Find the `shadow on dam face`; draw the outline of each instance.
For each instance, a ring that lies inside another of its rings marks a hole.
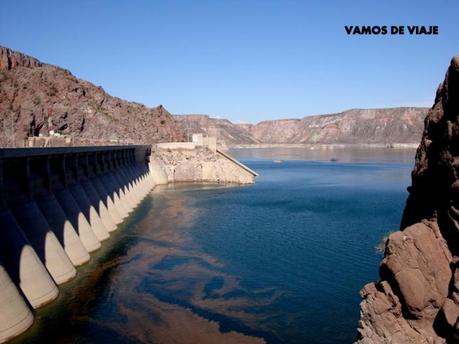
[[[149,162],[151,146],[133,146],[79,147],[8,149],[0,150],[0,337],[0,343],[26,330],[33,322],[33,309],[52,301],[58,294],[58,286],[76,276],[76,267],[89,261],[91,252],[97,250],[110,235],[157,183],[150,172],[151,166]]]

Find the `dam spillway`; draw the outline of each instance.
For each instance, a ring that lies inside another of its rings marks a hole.
[[[33,310],[57,298],[60,285],[72,279],[77,273],[77,267],[89,261],[91,252],[96,251],[117,227],[142,200],[156,184],[167,183],[167,178],[161,170],[150,163],[151,145],[78,147],[5,149],[0,149],[0,344],[28,329],[34,321]]]

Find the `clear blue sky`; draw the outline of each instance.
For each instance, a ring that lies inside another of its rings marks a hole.
[[[73,74],[101,86],[112,95],[153,106],[162,104],[173,113],[202,113],[229,118],[234,121],[255,122],[265,119],[300,117],[310,114],[330,113],[356,107],[384,107],[404,105],[430,106],[451,57],[459,52],[459,0],[403,1],[399,0],[233,1],[84,1],[22,1],[3,1],[0,7],[0,44],[36,57],[45,62],[58,65],[71,70]],[[432,37],[395,36],[350,37],[345,34],[344,25],[439,25],[441,35]]]

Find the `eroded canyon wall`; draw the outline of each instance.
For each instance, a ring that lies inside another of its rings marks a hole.
[[[415,166],[412,175],[412,185],[408,188],[409,194],[401,225],[401,230],[390,235],[386,241],[384,255],[380,268],[381,281],[366,285],[361,292],[362,299],[358,343],[459,343],[459,160],[459,57],[453,57],[444,81],[437,90],[435,101],[425,120],[421,142],[416,154]]]
[[[227,120],[214,118],[204,115],[191,115],[175,116],[184,131],[203,133],[207,135],[215,136],[220,140],[225,141],[227,145],[250,144],[377,144],[389,145],[396,143],[417,143],[421,137],[423,128],[423,120],[427,114],[428,108],[408,107],[399,107],[383,109],[354,109],[335,114],[308,116],[298,119],[287,119],[263,121],[256,124],[235,124]]]

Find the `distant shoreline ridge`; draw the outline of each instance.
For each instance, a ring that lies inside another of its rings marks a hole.
[[[347,110],[341,113],[309,116],[298,119],[287,119],[263,121],[255,124],[236,124],[226,119],[213,118],[207,115],[174,115],[175,120],[187,136],[197,132],[209,136],[216,137],[218,142],[224,142],[227,146],[252,144],[272,145],[270,144],[315,145],[319,144],[338,145],[345,144],[384,147],[406,147],[405,144],[417,144],[423,132],[424,121],[429,108],[402,107],[398,108],[362,109]]]
[[[315,149],[322,149],[326,150],[354,148],[363,149],[363,148],[370,149],[379,149],[383,148],[388,149],[416,149],[419,145],[419,143],[385,143],[387,144],[379,143],[363,143],[353,144],[341,143],[325,144],[319,143],[315,144],[309,143],[298,144],[278,143],[262,143],[260,144],[238,144],[228,145],[228,148],[232,149],[253,148],[302,148],[314,150]]]

